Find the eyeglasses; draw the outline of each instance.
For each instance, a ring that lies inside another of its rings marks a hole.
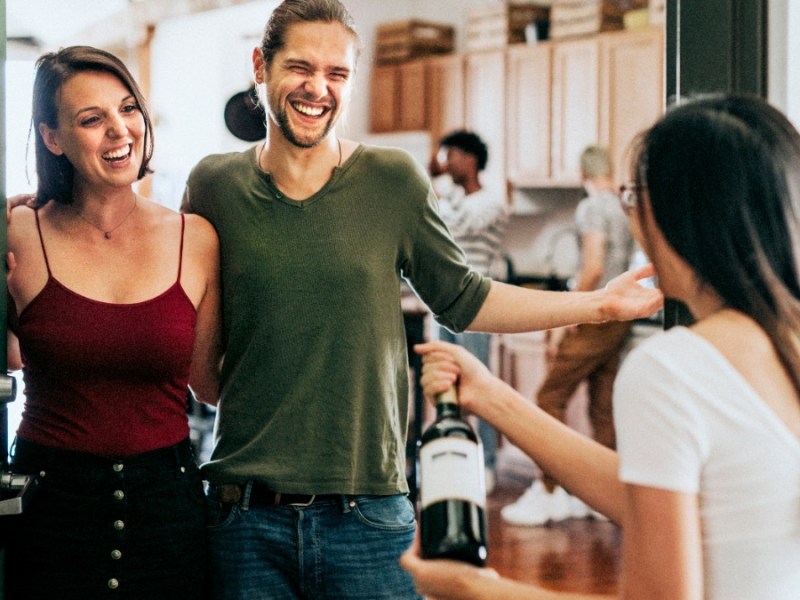
[[[637,205],[638,201],[639,185],[634,182],[628,182],[628,183],[621,185],[619,189],[619,197],[621,206],[626,215],[630,215]]]

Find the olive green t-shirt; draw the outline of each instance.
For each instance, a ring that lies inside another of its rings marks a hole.
[[[300,202],[284,197],[257,165],[255,147],[245,152],[216,155],[202,159],[189,176],[183,206],[211,221],[219,234],[221,254],[225,346],[214,448],[210,461],[203,466],[204,476],[213,483],[242,483],[253,478],[282,493],[394,494],[408,491],[405,475],[405,445],[408,416],[408,366],[403,314],[400,305],[402,279],[406,279],[442,324],[460,332],[474,319],[489,290],[490,280],[471,270],[437,214],[435,195],[421,167],[403,150],[360,146],[317,194]]]

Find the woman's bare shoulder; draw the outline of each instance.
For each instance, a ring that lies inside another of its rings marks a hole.
[[[216,231],[209,221],[199,215],[193,214],[185,214],[186,230],[187,239],[191,243],[199,244],[207,247],[210,246],[215,252],[218,248],[218,237]]]

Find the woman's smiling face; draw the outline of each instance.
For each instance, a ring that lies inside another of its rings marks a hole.
[[[101,71],[84,71],[76,74],[63,83],[58,93],[58,126],[53,130],[43,123],[39,123],[39,130],[47,147],[53,154],[66,156],[75,169],[76,183],[93,186],[128,186],[137,180],[144,153],[145,120],[134,96],[116,75]]]

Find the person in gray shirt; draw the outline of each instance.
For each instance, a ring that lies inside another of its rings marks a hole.
[[[549,367],[548,373],[537,394],[536,402],[544,411],[563,422],[568,402],[583,381],[588,382],[589,416],[595,440],[610,448],[616,446],[612,410],[612,391],[623,347],[630,333],[631,322],[607,322],[576,325],[549,331],[547,352]],[[611,177],[612,165],[608,151],[604,147],[593,145],[584,149],[580,159],[582,178],[587,195],[577,206],[575,217],[580,249],[580,265],[573,288],[579,292],[601,289],[612,279],[628,269],[633,254],[634,246],[628,218],[622,208]],[[603,519],[599,513],[594,513],[579,500],[566,492],[553,477],[544,472],[541,479],[535,480],[519,499],[501,510],[502,519],[514,525],[536,526],[572,518],[581,518],[591,515]]]

